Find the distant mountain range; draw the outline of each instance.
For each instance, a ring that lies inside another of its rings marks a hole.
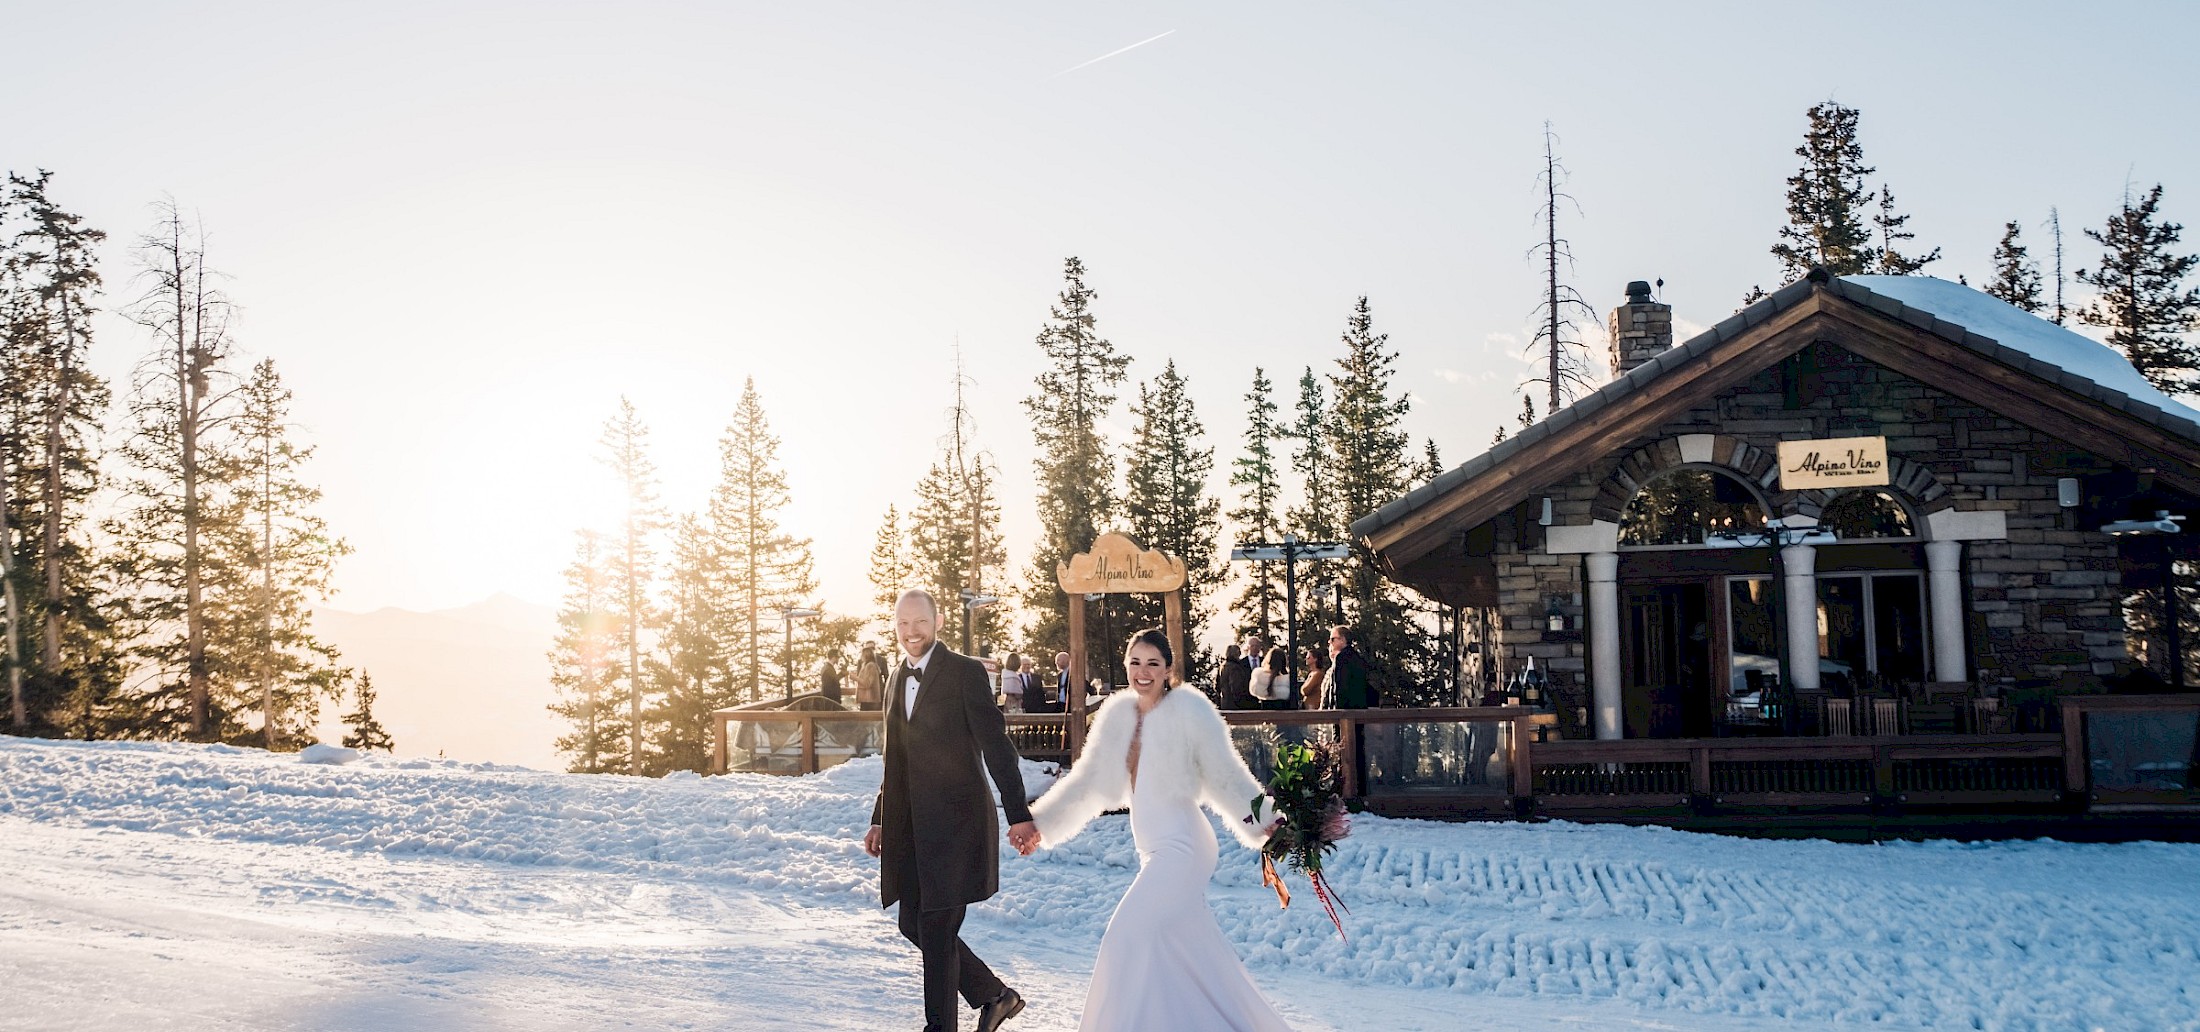
[[[346,664],[371,674],[378,694],[375,713],[394,738],[398,755],[517,764],[549,770],[563,769],[551,743],[562,728],[545,707],[552,698],[546,655],[556,631],[553,610],[500,594],[464,607],[425,613],[389,607],[361,614],[332,609],[316,610],[313,620],[317,635],[340,650]],[[352,698],[323,710],[323,739],[335,743],[344,732],[337,717],[353,708]]]

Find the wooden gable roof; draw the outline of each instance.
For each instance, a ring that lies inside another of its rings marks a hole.
[[[1350,532],[1394,577],[1410,570],[1422,581],[1445,543],[1815,342],[1830,344],[2081,447],[2127,468],[2146,470],[2181,490],[2200,495],[2200,425],[2188,410],[2174,411],[2106,387],[1926,311],[1818,270],[1638,367],[1563,410],[1352,524]]]

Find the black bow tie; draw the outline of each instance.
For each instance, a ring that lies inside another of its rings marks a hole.
[[[923,680],[924,668],[913,666],[906,663],[903,664],[902,676],[904,680],[911,678],[915,678],[919,681],[920,687]]]

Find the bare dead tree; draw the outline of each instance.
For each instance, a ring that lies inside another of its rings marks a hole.
[[[2053,320],[2058,326],[2065,323],[2064,286],[2065,280],[2063,239],[2059,219],[2059,210],[2051,206],[2048,224],[2052,234],[2054,258],[2054,315]]]
[[[1526,381],[1525,385],[1543,384],[1547,389],[1546,418],[1582,392],[1594,388],[1588,374],[1587,348],[1579,339],[1579,326],[1572,317],[1583,312],[1593,321],[1596,313],[1571,286],[1561,282],[1559,268],[1562,258],[1571,272],[1574,260],[1568,240],[1557,233],[1557,211],[1562,200],[1580,210],[1577,200],[1559,189],[1568,170],[1555,158],[1556,135],[1547,121],[1544,128],[1545,166],[1537,178],[1544,197],[1538,213],[1545,232],[1544,240],[1529,251],[1530,258],[1540,257],[1545,266],[1546,292],[1537,309],[1538,325],[1527,351],[1538,358],[1544,372]]]

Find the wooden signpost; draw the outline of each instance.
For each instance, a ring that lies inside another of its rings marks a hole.
[[[1068,596],[1069,674],[1068,697],[1063,700],[1068,719],[1068,750],[1073,763],[1081,753],[1085,733],[1087,652],[1085,630],[1085,603],[1088,595],[1143,593],[1159,593],[1165,596],[1165,629],[1175,654],[1171,671],[1180,682],[1185,676],[1183,587],[1187,576],[1183,561],[1158,550],[1148,550],[1126,535],[1111,532],[1099,536],[1089,551],[1073,555],[1057,567],[1057,583]]]

